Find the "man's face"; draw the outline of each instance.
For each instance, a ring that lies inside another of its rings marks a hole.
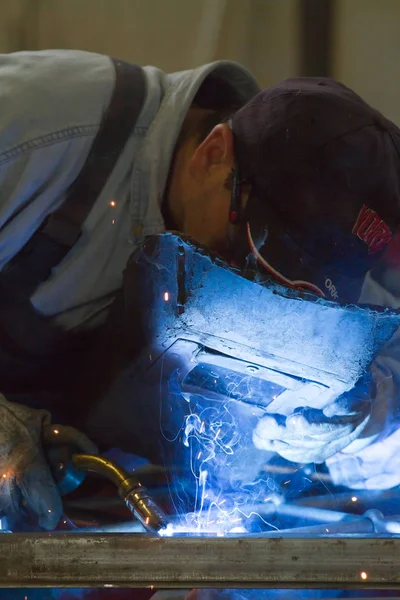
[[[170,211],[175,227],[199,243],[229,258],[229,249],[237,227],[232,226],[229,222],[229,214],[232,192],[230,183],[234,160],[232,131],[227,124],[221,124],[216,126],[203,142],[199,146],[194,139],[187,140],[178,151],[172,176],[168,199]]]

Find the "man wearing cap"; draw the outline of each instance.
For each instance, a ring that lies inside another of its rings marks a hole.
[[[245,268],[251,261],[265,275],[287,285],[340,301],[364,302],[397,307],[399,296],[396,255],[382,264],[382,257],[398,227],[400,184],[400,130],[344,86],[325,79],[293,79],[260,91],[252,76],[240,66],[225,60],[190,71],[168,75],[153,67],[139,68],[95,54],[71,50],[0,55],[0,379],[1,383],[0,468],[2,479],[1,511],[6,514],[18,512],[22,498],[44,528],[54,528],[61,512],[61,502],[41,449],[42,426],[62,413],[77,410],[71,398],[60,399],[84,351],[90,351],[91,333],[105,322],[110,306],[122,282],[123,267],[135,247],[146,236],[174,228]],[[331,421],[336,409],[319,419],[318,429],[304,417],[298,430],[277,423],[273,415],[261,421],[254,435],[255,445],[300,462],[332,460],[332,471],[340,483],[350,471],[343,463],[350,457],[355,460],[376,441],[391,452],[384,439],[396,434],[397,368],[395,340],[375,365],[370,411],[343,424]],[[355,468],[352,479],[344,483],[368,485],[370,471]],[[77,433],[77,444],[85,450],[91,444]],[[352,440],[362,419],[363,439]],[[348,447],[354,454],[336,456]],[[332,437],[339,441],[332,450]]]
[[[328,299],[348,303],[363,303],[395,308],[400,307],[400,242],[398,234],[400,215],[400,130],[346,87],[334,81],[322,79],[292,79],[262,91],[232,118],[237,178],[247,184],[250,190],[242,227],[242,240],[236,242],[236,258],[239,264],[253,261],[260,273],[269,276],[287,286],[308,291]],[[398,451],[400,436],[398,428],[399,337],[396,333],[372,366],[370,386],[317,411],[311,411],[300,404],[282,425],[281,415],[269,415],[258,423],[253,439],[258,448],[277,452],[286,459],[302,463],[326,461],[334,483],[354,488],[385,489],[400,483]],[[249,259],[247,242],[252,251]]]

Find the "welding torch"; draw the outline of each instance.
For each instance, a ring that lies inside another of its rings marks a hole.
[[[134,474],[129,473],[115,462],[107,458],[95,454],[95,446],[93,446],[93,453],[85,454],[78,451],[71,434],[72,428],[60,425],[54,425],[43,428],[43,442],[46,454],[61,495],[67,494],[79,487],[85,478],[87,473],[93,473],[104,477],[112,482],[116,486],[119,495],[134,516],[148,532],[157,533],[166,528],[168,521],[167,517],[163,511],[151,497],[149,493]]]

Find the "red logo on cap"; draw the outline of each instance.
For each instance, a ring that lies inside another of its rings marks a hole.
[[[382,249],[385,245],[389,243],[392,238],[392,233],[389,227],[379,216],[375,211],[365,205],[363,205],[359,213],[355,224],[351,232],[367,244],[369,249],[368,253],[373,254]]]

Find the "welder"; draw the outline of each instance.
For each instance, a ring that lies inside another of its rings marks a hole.
[[[343,85],[328,79],[291,79],[261,91],[247,70],[227,60],[170,76],[153,67],[142,68],[100,55],[76,51],[46,51],[0,55],[0,348],[1,416],[0,435],[1,513],[17,514],[22,505],[37,515],[41,528],[55,528],[63,507],[41,446],[43,426],[55,421],[72,422],[82,407],[74,404],[73,386],[84,357],[99,340],[115,295],[122,285],[122,270],[135,247],[149,235],[177,229],[245,270],[251,268],[286,285],[342,302],[364,302],[397,308],[400,294],[395,246],[400,214],[400,130]],[[332,476],[346,485],[369,486],[376,472],[362,469],[363,454],[375,444],[390,464],[396,432],[398,368],[395,339],[373,365],[371,387],[322,411],[300,406],[283,422],[277,410],[260,421],[253,438],[256,447],[276,451],[289,460],[322,462],[329,459]],[[75,444],[85,450],[91,443],[77,430]],[[386,487],[400,481],[389,468]]]

